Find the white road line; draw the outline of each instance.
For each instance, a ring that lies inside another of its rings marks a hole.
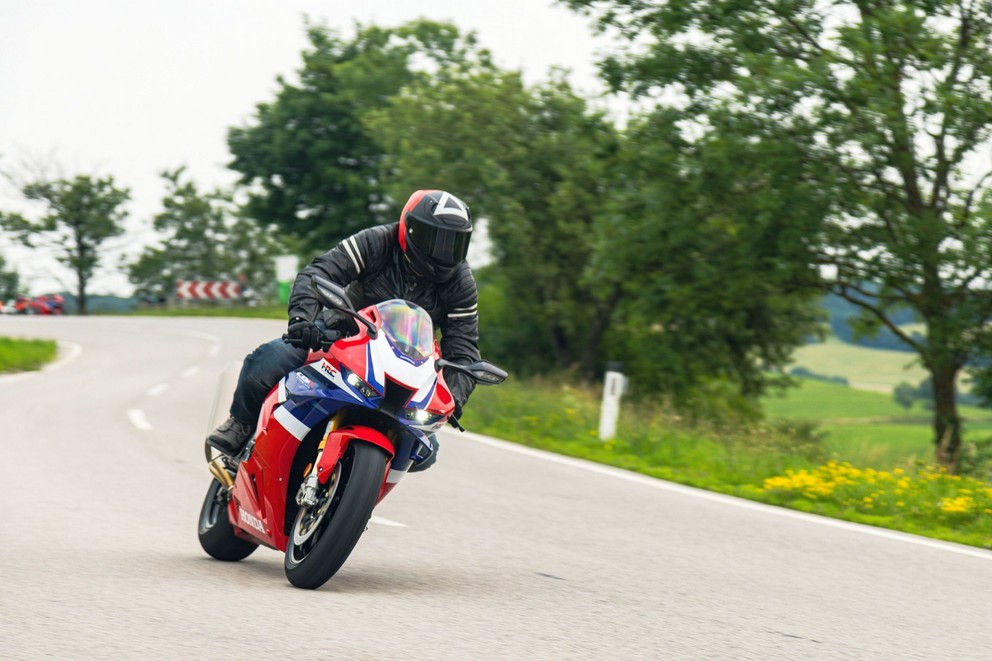
[[[928,538],[891,530],[801,512],[673,483],[605,465],[564,456],[469,432],[464,432],[453,437],[470,440],[484,445],[567,466],[659,489],[726,505],[878,537],[986,560],[992,560],[992,551]],[[444,430],[449,434],[455,433]]]
[[[128,417],[133,426],[142,431],[149,431],[153,429],[141,409],[130,409],[126,412]]]
[[[199,366],[191,366],[182,372],[182,378],[189,378],[195,375],[199,372]]]
[[[370,519],[370,522],[376,524],[391,527],[408,527],[407,525],[377,516],[373,515]]]
[[[161,383],[149,389],[146,393],[147,395],[152,397],[160,395],[168,389],[168,384]]]
[[[214,357],[219,353],[222,343],[220,336],[209,333],[184,329],[162,329],[166,332],[188,336],[206,340],[212,343],[207,356]]]

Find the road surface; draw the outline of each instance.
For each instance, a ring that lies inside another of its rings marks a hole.
[[[213,562],[200,549],[195,535],[199,507],[210,479],[201,454],[219,374],[261,342],[283,331],[275,321],[194,318],[78,317],[52,318],[0,316],[0,335],[59,339],[60,361],[39,373],[0,377],[0,659],[96,658],[239,659],[244,658],[409,659],[992,659],[992,553],[823,519],[727,498],[470,434],[446,433],[436,467],[405,479],[375,512],[375,520],[341,571],[319,591],[297,590],[284,579],[281,555],[264,547],[240,564]]]

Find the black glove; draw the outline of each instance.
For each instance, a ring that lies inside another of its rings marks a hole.
[[[455,400],[455,406],[452,416],[457,419],[460,419],[462,415],[462,404]]]
[[[359,334],[359,329],[356,321],[351,316],[337,310],[325,312],[323,320],[326,326],[330,329],[338,330],[344,338]]]
[[[313,321],[300,317],[294,317],[289,320],[288,331],[286,337],[288,342],[294,346],[312,349],[318,349],[321,345],[322,333]]]

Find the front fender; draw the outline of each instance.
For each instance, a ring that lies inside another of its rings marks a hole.
[[[366,442],[382,448],[388,455],[390,462],[395,455],[395,445],[383,433],[373,428],[365,426],[347,426],[330,432],[328,436],[316,468],[319,481],[323,486],[333,472],[333,468],[341,458],[349,445],[354,441]]]

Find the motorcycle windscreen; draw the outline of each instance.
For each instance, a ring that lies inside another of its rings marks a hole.
[[[425,310],[416,305],[403,300],[393,299],[376,305],[381,319],[381,327],[393,349],[399,354],[408,358],[417,365],[433,355],[434,339],[434,331],[431,319]]]

